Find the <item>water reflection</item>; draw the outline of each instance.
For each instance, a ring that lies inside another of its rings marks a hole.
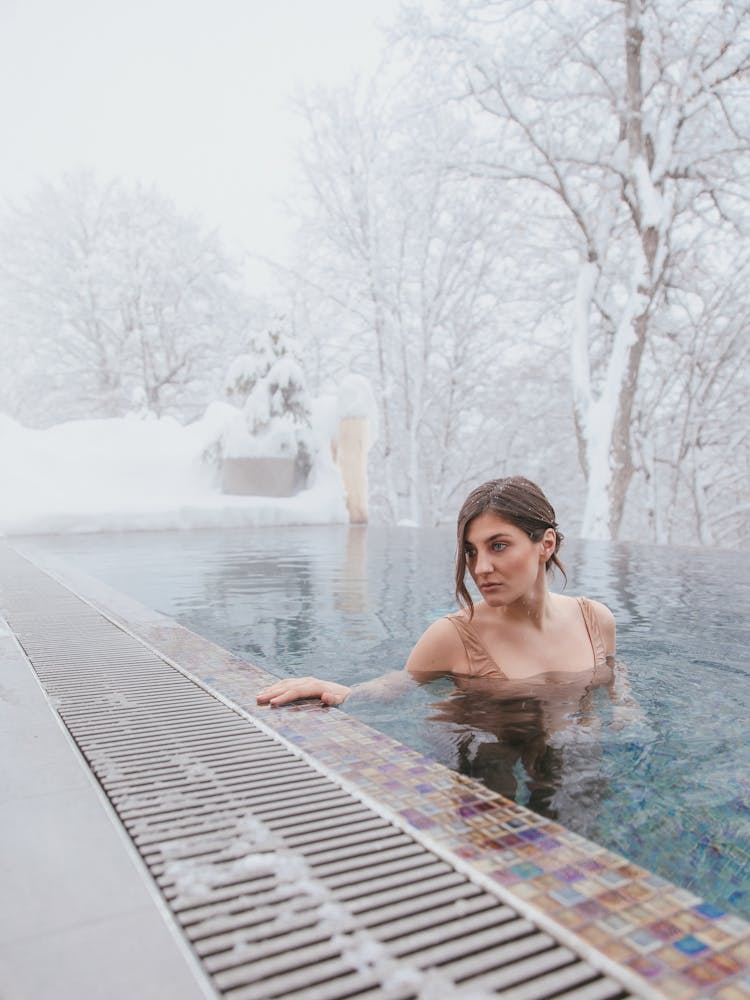
[[[367,557],[367,528],[363,525],[350,525],[347,530],[340,576],[335,589],[335,605],[338,610],[352,614],[367,614],[370,609],[368,596]]]
[[[569,577],[567,592],[601,599],[612,608],[618,623],[618,654],[626,664],[640,712],[624,716],[605,688],[585,693],[557,692],[557,698],[471,690],[442,680],[409,692],[395,702],[347,703],[347,709],[372,725],[515,798],[713,900],[750,914],[750,760],[748,671],[750,578],[743,553],[571,541],[562,550]],[[452,610],[454,530],[342,526],[84,536],[32,540],[79,564],[84,570],[279,675],[316,673],[347,684],[401,668],[416,638],[432,620]]]
[[[597,713],[592,686],[584,681],[529,686],[500,680],[490,681],[486,679],[460,679],[454,691],[441,700],[431,704],[428,719],[439,755],[456,770],[481,780],[489,787],[545,816],[575,827],[582,833],[592,828],[598,814],[596,804],[606,795],[607,783],[597,764],[601,756],[601,718]]]

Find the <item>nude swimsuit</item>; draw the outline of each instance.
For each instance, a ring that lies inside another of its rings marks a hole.
[[[509,680],[517,680],[517,678],[508,678],[502,669],[492,658],[471,626],[471,624],[459,613],[445,616],[455,627],[465,648],[469,669],[468,676],[500,677]],[[595,657],[593,676],[596,677],[597,671],[607,664],[606,650],[592,602],[584,597],[575,598],[579,605]],[[545,673],[545,676],[554,674],[556,678],[568,675],[569,679],[579,678],[584,671],[575,672],[555,671]]]

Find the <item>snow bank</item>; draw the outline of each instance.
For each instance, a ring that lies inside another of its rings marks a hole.
[[[312,476],[312,487],[294,497],[282,498],[223,496],[216,467],[206,456],[238,413],[235,407],[214,402],[200,420],[186,426],[171,418],[135,418],[72,421],[43,430],[31,430],[0,414],[0,533],[12,534],[52,532],[245,526],[251,525],[336,523],[348,520],[339,472],[330,459],[326,441]]]

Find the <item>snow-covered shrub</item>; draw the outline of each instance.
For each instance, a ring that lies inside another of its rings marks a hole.
[[[242,409],[244,420],[236,423],[225,437],[225,455],[232,458],[253,457],[294,458],[299,481],[304,484],[312,467],[313,453],[311,426],[311,404],[304,375],[292,340],[286,332],[283,319],[279,319],[270,329],[254,336],[251,341],[252,353],[241,355],[231,364],[225,379],[225,390],[231,402]]]

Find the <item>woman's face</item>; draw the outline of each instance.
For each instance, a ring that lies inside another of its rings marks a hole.
[[[554,529],[548,529],[541,541],[533,542],[527,533],[494,512],[486,511],[472,520],[467,527],[464,542],[467,567],[485,602],[491,606],[505,606],[525,597],[532,597],[545,573],[546,562],[554,549]]]

